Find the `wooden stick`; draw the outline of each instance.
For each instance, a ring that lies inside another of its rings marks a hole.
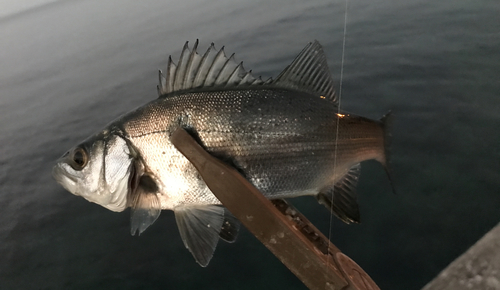
[[[197,169],[209,188],[229,211],[235,215],[240,221],[253,234],[285,265],[310,289],[325,290],[348,290],[379,289],[367,274],[353,261],[337,248],[301,214],[289,204],[282,200],[269,201],[251,184],[234,169],[206,152],[184,129],[178,129],[171,135],[171,141],[176,147]]]

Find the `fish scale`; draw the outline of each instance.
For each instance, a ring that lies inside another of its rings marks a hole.
[[[307,194],[315,194],[322,188],[343,175],[347,169],[359,161],[353,160],[335,175],[333,165],[337,116],[334,112],[335,108],[331,102],[317,97],[311,102],[312,96],[304,93],[282,90],[259,89],[241,92],[237,90],[191,93],[160,99],[142,108],[127,118],[120,120],[126,135],[140,152],[153,174],[161,180],[163,174],[183,176],[185,169],[195,173],[194,167],[170,144],[167,128],[172,128],[172,124],[190,129],[195,132],[208,151],[224,160],[231,160],[257,188],[269,197],[291,197]],[[195,176],[181,179],[188,184],[198,184],[200,187],[184,186],[186,192],[179,193],[180,196],[190,196],[188,201],[179,200],[170,207],[174,207],[185,202],[193,202],[201,204],[214,203],[214,198],[203,183],[196,183]],[[134,138],[149,132],[160,132],[154,134],[155,138]],[[182,114],[190,116],[181,123],[174,122],[183,118]],[[167,154],[159,153],[167,147],[173,152]],[[165,172],[164,168],[175,168],[178,172]],[[148,145],[162,143],[159,151],[157,145]],[[300,100],[307,100],[304,107]],[[300,166],[301,170],[289,170]],[[236,100],[232,105],[227,100]],[[331,178],[320,178],[325,175]]]

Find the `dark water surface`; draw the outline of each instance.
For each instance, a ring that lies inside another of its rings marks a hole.
[[[257,74],[276,76],[310,40],[317,39],[323,44],[334,76],[338,79],[340,71],[344,9],[344,1],[147,1],[59,1],[0,20],[0,289],[301,289],[305,288],[270,252],[244,229],[235,244],[220,243],[208,268],[199,267],[181,242],[172,212],[163,212],[158,221],[139,238],[129,235],[129,212],[114,213],[67,192],[52,179],[50,172],[54,160],[66,150],[116,117],[156,97],[157,68],[165,68],[168,54],[177,58],[184,42],[199,39],[201,49],[214,42],[218,48],[224,45]],[[384,172],[376,162],[365,162],[358,189],[363,224],[347,226],[335,219],[332,226],[332,241],[366,270],[382,289],[420,289],[444,267],[500,221],[500,52],[500,6],[497,1],[444,0],[384,1],[350,1],[348,17],[342,105],[345,110],[376,119],[390,109],[396,115],[392,158],[398,195],[393,195]],[[312,198],[299,198],[294,203],[321,229],[327,234],[330,214]]]

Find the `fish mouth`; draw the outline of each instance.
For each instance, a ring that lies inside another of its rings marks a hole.
[[[60,162],[57,162],[52,169],[52,175],[55,180],[67,190],[73,194],[78,195],[75,191],[76,189],[77,180],[75,176],[73,176],[70,174],[62,167]]]

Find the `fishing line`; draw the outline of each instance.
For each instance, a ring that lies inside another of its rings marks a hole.
[[[345,9],[344,18],[343,37],[342,50],[341,65],[339,87],[338,102],[337,115],[336,134],[335,139],[334,162],[334,177],[336,172],[337,156],[338,144],[339,130],[341,101],[342,91],[343,78],[344,66],[345,53],[346,35],[347,27],[348,5],[348,0],[345,0]],[[331,240],[333,219],[333,201],[330,206],[330,215],[329,228],[328,239]],[[335,192],[335,187],[334,187],[331,194],[331,198],[332,202]],[[329,262],[329,258],[328,260],[327,264]]]

